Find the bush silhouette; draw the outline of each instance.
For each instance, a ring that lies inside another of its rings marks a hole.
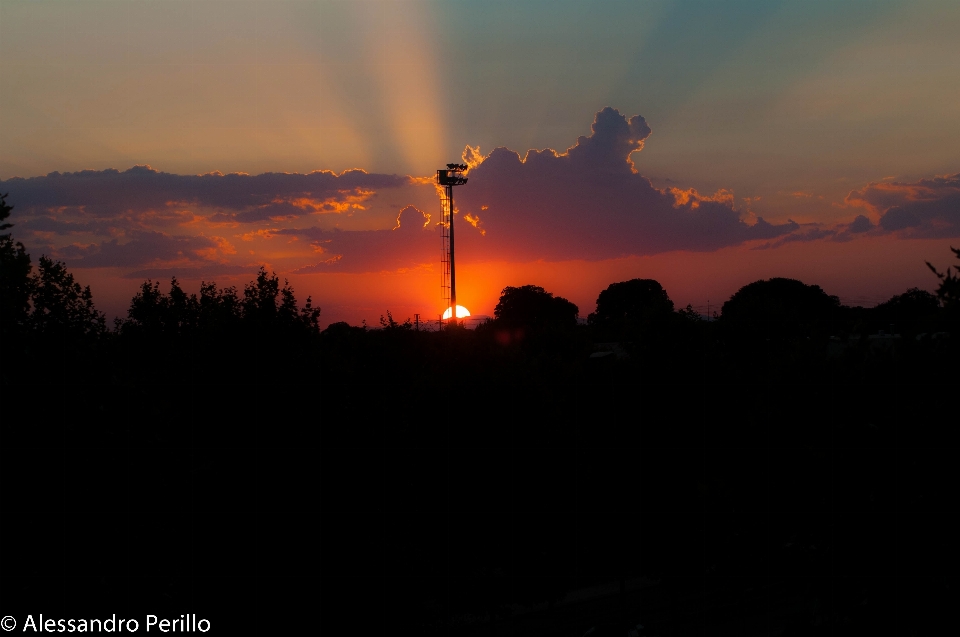
[[[674,304],[660,284],[656,280],[646,279],[635,279],[611,284],[601,292],[597,300],[597,311],[589,315],[588,322],[594,329],[596,340],[630,340],[638,336],[642,331],[668,319],[673,312]]]
[[[905,292],[895,296],[872,309],[873,318],[876,324],[875,329],[891,329],[891,331],[913,336],[921,332],[935,331],[940,309],[940,304],[937,296],[929,292],[914,287]]]
[[[525,285],[518,287],[509,287],[504,288],[494,312],[495,320],[506,327],[525,327],[533,329],[544,328],[575,328],[579,310],[576,305],[564,298],[555,296],[537,285]]]
[[[928,261],[927,265],[941,281],[937,291],[937,295],[944,310],[945,317],[949,323],[951,331],[960,332],[960,266],[954,274],[949,266],[945,272],[940,272]],[[960,249],[951,248],[956,257],[960,260]]]
[[[743,287],[722,305],[720,321],[725,336],[731,341],[743,344],[757,344],[762,343],[783,344],[811,339],[818,341],[825,340],[830,334],[834,320],[839,320],[839,297],[827,295],[819,286],[805,284],[800,281],[786,278],[774,278],[767,280],[760,280]]]
[[[90,286],[82,287],[67,270],[63,263],[41,255],[37,274],[32,285],[30,324],[37,334],[55,334],[59,336],[65,334],[73,340],[95,339],[106,331],[105,316],[94,307]]]
[[[22,329],[27,319],[32,282],[30,275],[32,269],[30,257],[22,243],[14,241],[10,233],[0,234],[0,340],[8,344]],[[0,230],[8,230],[13,224],[3,222],[10,216],[13,206],[6,204],[6,194],[0,194]]]

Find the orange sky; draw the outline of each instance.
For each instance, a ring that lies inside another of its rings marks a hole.
[[[775,250],[755,250],[739,247],[708,253],[677,252],[648,257],[635,257],[595,262],[582,261],[515,263],[463,263],[458,265],[458,299],[475,314],[492,315],[502,288],[508,285],[536,284],[577,304],[583,317],[595,309],[596,296],[610,283],[633,278],[653,278],[661,282],[678,308],[690,303],[704,314],[709,299],[713,310],[743,285],[762,277],[785,276],[820,285],[827,293],[837,295],[847,304],[873,305],[914,286],[933,291],[938,283],[923,261],[929,260],[942,269],[951,264],[950,241],[905,240],[881,237],[860,242],[801,244],[788,245]],[[368,325],[377,326],[379,317],[389,309],[398,321],[420,312],[421,320],[434,319],[441,310],[438,270],[422,268],[400,273],[344,273],[287,275],[302,302],[308,293],[322,309],[321,324],[342,320],[356,325],[365,319]],[[140,282],[119,278],[113,269],[76,270],[80,280],[93,286],[98,306],[123,315]],[[216,277],[218,284],[241,286],[254,277],[250,276]],[[196,293],[200,281],[185,280],[184,287]]]

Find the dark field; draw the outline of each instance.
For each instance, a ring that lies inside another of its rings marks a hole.
[[[320,631],[327,634],[512,635],[547,636],[620,635],[642,623],[641,635],[941,635],[957,593],[957,337],[956,297],[911,290],[876,308],[848,308],[816,287],[780,278],[741,288],[711,320],[674,307],[656,281],[636,280],[609,286],[585,324],[578,323],[576,306],[534,286],[505,289],[494,320],[471,329],[421,332],[388,316],[377,330],[336,323],[320,331],[317,312],[263,271],[242,293],[206,284],[199,297],[145,283],[125,319],[110,328],[62,267],[43,260],[22,314],[4,313],[0,436],[1,610],[21,620],[30,613],[52,619],[196,615],[210,621],[213,633]]]

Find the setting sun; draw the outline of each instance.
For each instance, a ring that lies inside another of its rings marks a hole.
[[[465,307],[461,305],[456,305],[456,315],[458,319],[468,317],[470,316],[470,312]],[[450,318],[452,313],[449,306],[443,314],[442,318],[446,320]]]

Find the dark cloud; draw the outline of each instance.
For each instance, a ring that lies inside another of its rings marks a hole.
[[[835,233],[831,239],[838,242],[847,242],[863,236],[867,233],[873,232],[876,234],[877,227],[871,222],[869,218],[863,215],[858,215],[853,221],[848,224],[839,224],[835,229]]]
[[[760,218],[753,226],[743,222],[728,191],[706,196],[692,190],[659,190],[636,171],[629,157],[641,149],[651,130],[640,115],[628,119],[616,110],[608,107],[597,113],[590,136],[583,136],[564,154],[550,149],[529,151],[524,158],[508,148],[497,148],[484,159],[469,146],[463,158],[471,167],[468,184],[455,190],[458,228],[457,243],[465,260],[597,260],[678,250],[709,251],[754,240],[776,238],[799,228],[794,222],[774,225]],[[325,259],[300,271],[312,271],[380,269],[436,261],[439,238],[433,228],[408,230],[405,218],[398,231],[321,232]]]
[[[455,203],[464,220],[468,214],[483,234],[461,222],[467,231],[457,235],[468,258],[526,260],[605,259],[630,255],[645,255],[675,250],[710,251],[752,240],[775,238],[798,228],[794,223],[773,225],[761,219],[749,226],[733,206],[733,195],[723,190],[708,197],[693,190],[657,189],[633,168],[629,155],[640,150],[651,129],[639,115],[628,119],[613,108],[605,108],[596,115],[591,135],[578,138],[576,145],[561,154],[549,149],[529,151],[524,158],[507,148],[497,148],[469,173],[469,184],[455,190]]]
[[[34,232],[49,232],[59,235],[88,234],[104,236],[110,236],[117,227],[116,220],[104,219],[78,219],[78,215],[73,211],[60,211],[59,215],[55,216],[51,214],[39,214],[22,220],[19,224],[23,230]]]
[[[867,232],[871,230],[875,227],[867,217],[863,215],[858,215],[851,224],[847,227],[846,231],[853,234],[857,234]]]
[[[322,230],[318,228],[296,229],[279,229],[275,234],[296,236],[310,241],[319,255],[318,261],[298,269],[298,273],[363,270],[368,271],[395,270],[439,261],[440,234],[438,225],[432,222],[430,215],[409,205],[400,212],[396,227],[391,229],[366,231]]]
[[[802,242],[807,242],[833,238],[837,236],[836,230],[822,228],[819,224],[802,224],[799,229],[774,241],[769,242],[752,248],[758,250],[777,248],[789,243]]]
[[[0,190],[10,193],[10,201],[16,202],[19,214],[33,215],[68,209],[80,211],[88,218],[116,218],[131,212],[136,213],[192,205],[227,211],[237,221],[255,221],[271,216],[256,214],[257,209],[274,207],[278,216],[303,215],[317,211],[306,202],[336,202],[370,190],[401,187],[410,183],[410,178],[397,175],[370,174],[359,170],[346,171],[339,175],[329,171],[317,171],[307,174],[285,173],[266,173],[258,175],[212,173],[203,175],[177,175],[158,171],[146,166],[136,166],[122,172],[114,169],[68,173],[54,172],[42,177],[14,178],[0,182]],[[245,212],[253,213],[247,218],[235,216]]]
[[[95,244],[71,244],[54,250],[57,258],[75,263],[80,260],[86,257],[91,256],[99,252],[99,246]]]
[[[214,238],[201,235],[187,236],[171,236],[157,231],[135,232],[131,239],[122,243],[117,239],[107,240],[98,245],[80,246],[74,244],[58,249],[54,256],[64,259],[73,267],[136,267],[165,262],[178,261],[201,262],[215,256],[222,243]]]
[[[637,115],[628,120],[615,109],[607,107],[598,113],[591,128],[592,132],[590,136],[580,136],[575,146],[568,149],[568,155],[572,164],[578,166],[581,170],[623,172],[631,154],[642,149],[644,141],[652,132],[642,116]]]
[[[880,218],[879,224],[884,230],[892,231],[921,226],[922,221],[919,214],[915,211],[911,210],[907,210],[898,206],[895,206],[888,209]]]
[[[238,224],[288,221],[297,217],[359,211],[381,188],[406,189],[426,186],[406,176],[371,174],[356,169],[339,174],[323,170],[307,174],[266,173],[254,176],[242,174],[173,175],[140,165],[125,171],[110,170],[52,174],[28,179],[16,178],[0,182],[0,192],[9,192],[9,200],[15,204],[17,232],[31,250],[41,249],[75,267],[167,267],[173,262],[207,262],[218,249],[221,241],[201,234],[213,224],[223,223]]]
[[[849,205],[867,208],[878,220],[878,228],[884,232],[895,232],[907,238],[947,238],[960,236],[960,173],[912,182],[874,182],[859,190],[852,191],[844,201]]]

